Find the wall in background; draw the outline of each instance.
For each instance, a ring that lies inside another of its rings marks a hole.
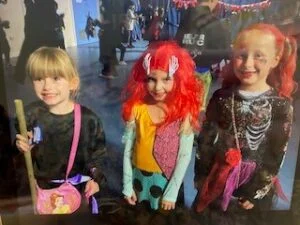
[[[73,5],[73,11],[75,16],[74,19],[76,37],[77,41],[77,45],[86,44],[96,42],[98,42],[98,38],[97,33],[98,29],[97,27],[94,31],[94,37],[89,36],[89,38],[87,35],[85,31],[88,16],[89,16],[93,19],[98,19],[99,15],[98,5],[98,1],[96,0],[74,0],[72,1]]]
[[[8,20],[10,23],[10,28],[5,30],[6,34],[11,50],[11,57],[17,57],[20,52],[24,38],[24,17],[26,13],[26,9],[24,4],[24,0],[13,0],[4,5],[2,3],[0,6],[0,16],[2,20]],[[66,28],[64,31],[65,43],[66,47],[74,46],[77,44],[76,39],[75,30],[73,9],[72,4],[72,0],[55,0],[58,4],[58,13],[65,13],[64,21]]]

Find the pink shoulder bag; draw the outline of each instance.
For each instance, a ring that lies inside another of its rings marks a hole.
[[[37,193],[37,203],[36,207],[38,214],[69,214],[74,212],[80,207],[81,201],[81,195],[77,189],[68,181],[68,176],[73,166],[74,161],[76,154],[79,138],[81,126],[81,110],[79,104],[75,104],[74,109],[74,131],[72,144],[70,153],[69,158],[65,181],[58,188],[48,189],[41,189],[36,183]]]

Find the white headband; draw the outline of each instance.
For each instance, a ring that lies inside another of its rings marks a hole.
[[[151,74],[150,73],[150,64],[151,58],[150,53],[147,53],[144,58],[143,63],[143,67],[145,70],[147,75]]]
[[[169,60],[169,76],[172,77],[175,73],[179,67],[178,58],[175,56],[173,54]]]
[[[173,76],[179,67],[178,58],[175,56],[173,54],[169,60],[168,76],[173,77]],[[150,53],[147,53],[144,58],[143,63],[143,67],[145,70],[147,75],[151,74],[150,73],[150,67],[151,57]]]

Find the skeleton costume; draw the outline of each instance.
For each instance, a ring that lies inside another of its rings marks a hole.
[[[261,93],[255,92],[239,91],[234,88],[232,89],[220,89],[215,92],[209,103],[204,124],[198,140],[199,145],[197,150],[195,164],[195,182],[200,184],[198,195],[195,200],[195,206],[199,212],[210,206],[220,208],[224,211],[230,209],[234,199],[242,198],[249,201],[254,204],[255,208],[263,208],[259,205],[263,202],[266,209],[271,206],[273,194],[278,190],[277,175],[284,157],[291,131],[293,109],[291,103],[287,98],[279,97],[277,92],[273,89]],[[223,166],[228,162],[225,159],[229,151],[237,148],[236,139],[238,141],[241,157],[232,160],[237,161],[237,165],[230,167]],[[210,189],[207,193],[200,188],[205,189],[204,184],[208,185]],[[212,173],[213,168],[218,168],[218,173],[223,176]]]

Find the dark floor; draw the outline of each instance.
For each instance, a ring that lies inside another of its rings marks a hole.
[[[81,79],[81,88],[79,98],[79,102],[90,108],[99,115],[102,120],[106,135],[109,152],[109,157],[105,164],[105,171],[108,175],[108,183],[112,193],[119,196],[121,192],[122,170],[122,153],[123,149],[121,139],[124,127],[120,114],[120,96],[121,90],[126,80],[134,61],[142,52],[146,48],[147,42],[135,42],[136,48],[130,49],[125,56],[125,60],[129,65],[116,65],[117,78],[113,80],[107,80],[97,76],[101,70],[101,65],[98,61],[99,55],[98,43],[69,48],[68,47],[67,51],[78,65]],[[284,190],[290,202],[279,201],[274,204],[274,208],[281,210],[289,209],[292,192],[299,140],[300,112],[300,103],[298,99],[295,103],[295,121],[293,127],[293,131],[291,140],[289,144],[285,161],[280,172],[280,179]],[[20,98],[23,100],[25,105],[35,99],[35,97],[29,80],[27,79],[24,85],[19,84],[15,82],[12,75],[13,71],[13,67],[5,69],[5,85],[7,93],[10,117],[13,118],[14,112],[14,106],[13,99]],[[193,187],[193,161],[189,167],[185,180],[185,203],[188,208],[195,197],[195,191]],[[219,86],[218,82],[214,82],[212,90],[215,90]],[[27,212],[26,206],[19,208],[19,212]]]

